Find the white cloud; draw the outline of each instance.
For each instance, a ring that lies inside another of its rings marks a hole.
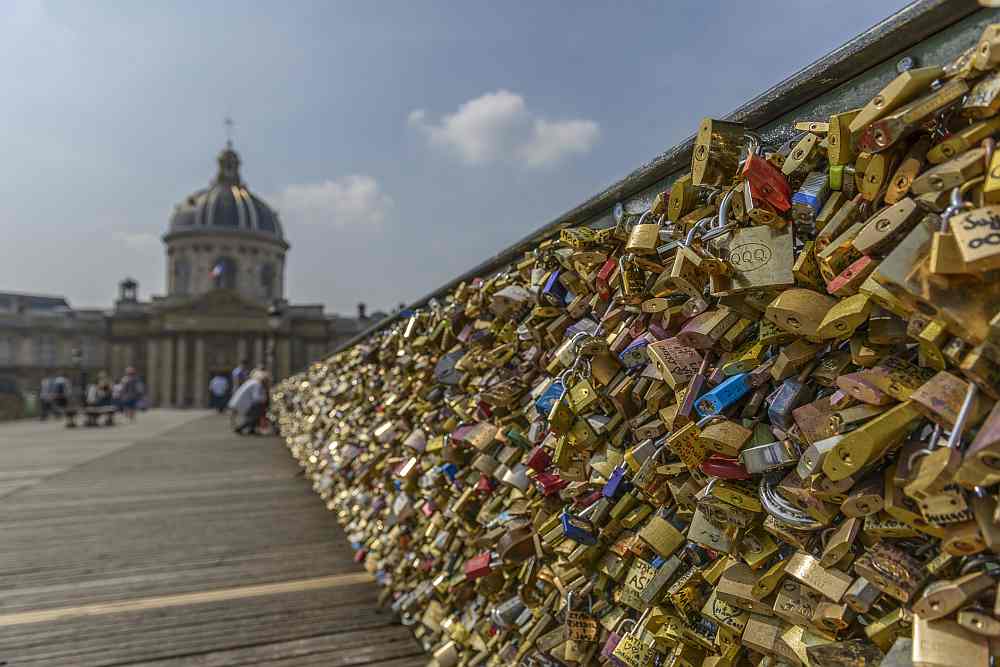
[[[518,149],[518,153],[528,166],[539,167],[554,164],[566,156],[574,154],[584,154],[590,151],[599,137],[599,127],[596,122],[588,120],[550,121],[539,119],[534,122],[532,137]]]
[[[540,167],[553,165],[569,155],[586,153],[593,147],[599,135],[599,127],[596,122],[588,120],[551,121],[529,111],[522,95],[501,89],[464,102],[455,112],[443,115],[438,122],[428,121],[426,110],[417,109],[409,113],[407,123],[425,133],[432,146],[453,154],[466,164],[481,164],[502,160],[513,161],[528,167]]]
[[[379,184],[373,177],[362,174],[352,174],[336,180],[325,180],[319,183],[291,184],[272,198],[283,220],[313,224],[324,224],[339,227],[377,227],[383,223],[394,204],[392,198],[381,191]]]
[[[112,234],[112,239],[129,247],[136,250],[140,250],[159,249],[161,242],[160,238],[157,234],[145,232],[132,232],[114,231]]]

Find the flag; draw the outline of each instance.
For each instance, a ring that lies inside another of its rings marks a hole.
[[[213,267],[211,271],[211,277],[216,279],[220,277],[224,272],[224,265],[220,262]]]

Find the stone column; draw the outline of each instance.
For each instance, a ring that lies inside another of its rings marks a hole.
[[[206,387],[208,379],[206,375],[205,358],[205,342],[203,337],[200,336],[195,339],[194,348],[194,407],[198,408],[202,408],[206,407]]]
[[[234,366],[239,363],[244,359],[248,357],[247,346],[247,341],[244,337],[240,337],[237,341],[237,356],[236,363]]]
[[[158,341],[150,337],[147,341],[146,375],[143,379],[146,386],[146,397],[150,405],[155,405],[158,397],[158,390],[157,381],[159,377],[158,358]]]
[[[176,366],[177,370],[176,403],[177,407],[187,407],[188,403],[188,384],[187,361],[187,336],[182,334],[177,337],[177,357]]]
[[[266,366],[265,352],[264,337],[256,337],[254,340],[254,358],[252,362],[254,366]]]
[[[278,380],[287,377],[291,374],[291,345],[289,337],[278,338],[276,350],[276,367],[275,371],[276,377],[273,379]]]
[[[162,358],[161,367],[161,407],[173,407],[172,395],[174,367],[173,354],[173,338],[168,335],[162,341],[161,346],[161,354]]]

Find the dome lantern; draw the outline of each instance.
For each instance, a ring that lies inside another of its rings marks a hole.
[[[238,154],[233,150],[231,141],[227,141],[227,146],[219,155],[217,160],[219,168],[215,183],[230,186],[242,186],[239,172],[240,160]]]

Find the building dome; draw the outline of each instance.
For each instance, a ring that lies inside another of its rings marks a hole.
[[[247,189],[239,174],[240,159],[228,141],[225,149],[218,155],[218,173],[208,188],[195,192],[176,205],[163,239],[167,257],[167,297],[198,297],[220,289],[234,291],[247,301],[266,303],[283,298],[285,258],[289,245],[286,240],[277,213],[261,199]]]
[[[195,192],[176,205],[170,220],[167,236],[224,232],[246,233],[256,237],[273,239],[285,245],[282,227],[277,214],[269,205],[248,190],[242,181],[239,173],[240,159],[230,144],[218,156],[218,172],[210,187]]]

